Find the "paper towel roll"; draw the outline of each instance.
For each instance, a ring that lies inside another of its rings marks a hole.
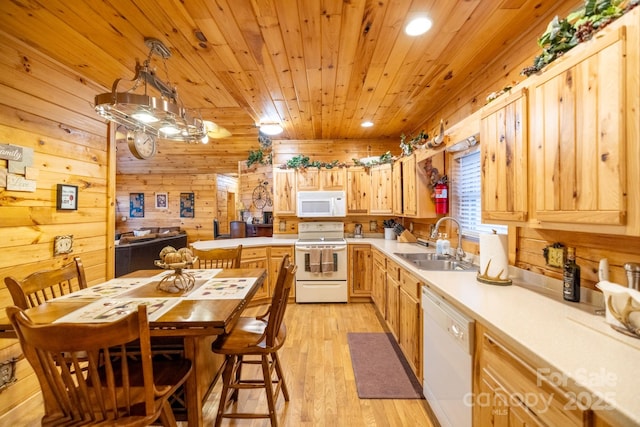
[[[490,261],[489,269],[486,273],[489,277],[501,280],[508,280],[508,244],[507,235],[491,233],[493,234],[481,234],[479,242],[480,258],[480,274],[484,274]]]

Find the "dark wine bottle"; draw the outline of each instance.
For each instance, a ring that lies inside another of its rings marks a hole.
[[[565,300],[575,302],[580,302],[580,267],[575,260],[575,248],[567,248],[567,259],[563,268],[563,296]]]

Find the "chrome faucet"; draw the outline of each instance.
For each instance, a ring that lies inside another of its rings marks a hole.
[[[446,220],[451,220],[457,225],[458,229],[458,242],[455,254],[455,258],[458,260],[464,260],[465,254],[464,250],[462,248],[462,234],[460,224],[456,218],[447,216],[439,219],[436,223],[431,234],[431,239],[436,239],[438,231],[441,223]]]

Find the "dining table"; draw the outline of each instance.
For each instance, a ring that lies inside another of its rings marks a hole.
[[[229,333],[234,327],[242,312],[266,279],[267,271],[261,268],[240,268],[236,269],[182,270],[183,274],[188,273],[193,280],[192,288],[183,291],[167,292],[160,285],[163,278],[174,272],[158,270],[139,270],[128,274],[46,302],[38,306],[25,310],[34,323],[45,324],[55,322],[82,322],[105,321],[117,316],[141,303],[147,304],[153,352],[154,337],[164,337],[182,344],[183,357],[191,360],[193,369],[185,383],[186,417],[189,426],[203,426],[202,404],[213,385],[217,372],[212,372],[211,359],[211,342],[219,335]],[[11,332],[11,325],[3,315],[0,324],[5,336]]]

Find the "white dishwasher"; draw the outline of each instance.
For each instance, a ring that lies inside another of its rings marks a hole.
[[[438,419],[441,426],[464,427],[472,425],[472,360],[474,321],[464,315],[427,287],[423,285],[422,292],[423,326],[423,390],[425,397]]]

